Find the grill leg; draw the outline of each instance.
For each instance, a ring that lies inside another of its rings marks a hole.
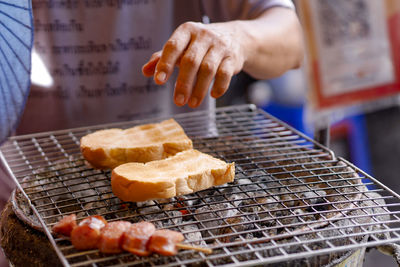
[[[329,147],[330,141],[330,126],[328,126],[325,128],[316,130],[315,133],[315,140],[321,144],[327,147]]]

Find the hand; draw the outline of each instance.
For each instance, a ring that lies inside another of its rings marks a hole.
[[[235,26],[231,23],[224,23],[206,24],[190,22],[186,22],[178,27],[165,44],[162,50],[154,53],[148,62],[144,65],[142,70],[144,75],[148,77],[154,76],[154,79],[157,84],[163,84],[168,80],[172,73],[175,66],[179,66],[179,72],[174,91],[174,101],[176,105],[182,106],[187,103],[190,107],[195,108],[199,106],[206,95],[211,84],[214,81],[211,91],[211,96],[215,98],[221,97],[228,89],[232,76],[237,73],[243,68],[244,62],[244,57],[241,42],[239,35],[235,33]]]

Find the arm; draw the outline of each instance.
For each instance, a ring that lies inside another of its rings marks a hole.
[[[267,79],[276,77],[281,75],[288,70],[299,67],[303,59],[303,53],[302,32],[300,24],[294,11],[290,9],[282,8],[273,8],[266,11],[257,19],[253,21],[242,21],[242,31],[244,35],[245,58],[243,70],[252,76],[257,79]]]
[[[187,102],[190,107],[194,108],[200,105],[214,79],[214,83],[210,93],[212,97],[217,98],[223,95],[228,88],[232,76],[243,70],[254,77],[260,79],[265,79],[279,76],[289,69],[298,67],[303,57],[302,36],[300,26],[294,11],[290,9],[276,7],[267,10],[254,20],[240,20],[221,23],[205,24],[190,22],[180,25],[171,36],[161,51],[156,52],[143,67],[143,74],[149,77],[154,76],[156,84],[163,84],[168,80],[176,65],[180,68],[174,92],[174,101],[177,106],[184,106]]]

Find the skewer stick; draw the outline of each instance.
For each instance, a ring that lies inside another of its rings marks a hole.
[[[180,249],[191,250],[193,250],[201,252],[208,254],[210,254],[212,253],[212,249],[203,247],[195,246],[187,244],[178,243],[177,245],[176,243],[176,247]]]

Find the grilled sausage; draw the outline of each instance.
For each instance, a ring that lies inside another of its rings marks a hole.
[[[76,249],[80,250],[84,250],[93,249],[97,248],[100,238],[101,230],[103,227],[107,225],[107,221],[101,216],[94,215],[96,216],[90,216],[81,221],[78,226],[73,229],[71,233],[71,242]]]
[[[52,231],[57,234],[60,234],[66,236],[70,236],[72,231],[77,225],[76,220],[76,216],[75,214],[71,214],[62,218],[62,219],[53,226]]]
[[[101,229],[101,234],[99,243],[98,247],[101,252],[104,253],[120,253],[122,252],[121,245],[122,241],[122,237],[125,231],[127,231],[131,225],[131,223],[126,221],[114,221],[116,222],[111,222]]]
[[[122,248],[127,251],[133,254],[141,256],[147,256],[152,253],[148,250],[148,245],[150,238],[155,231],[155,227],[152,223],[143,221],[138,223],[132,224],[127,231],[123,234],[122,243]]]
[[[156,253],[167,256],[172,256],[177,254],[178,250],[176,246],[176,245],[184,240],[184,236],[180,233],[179,232],[165,229],[160,229],[162,230],[156,230],[151,237],[149,243],[149,250]]]

